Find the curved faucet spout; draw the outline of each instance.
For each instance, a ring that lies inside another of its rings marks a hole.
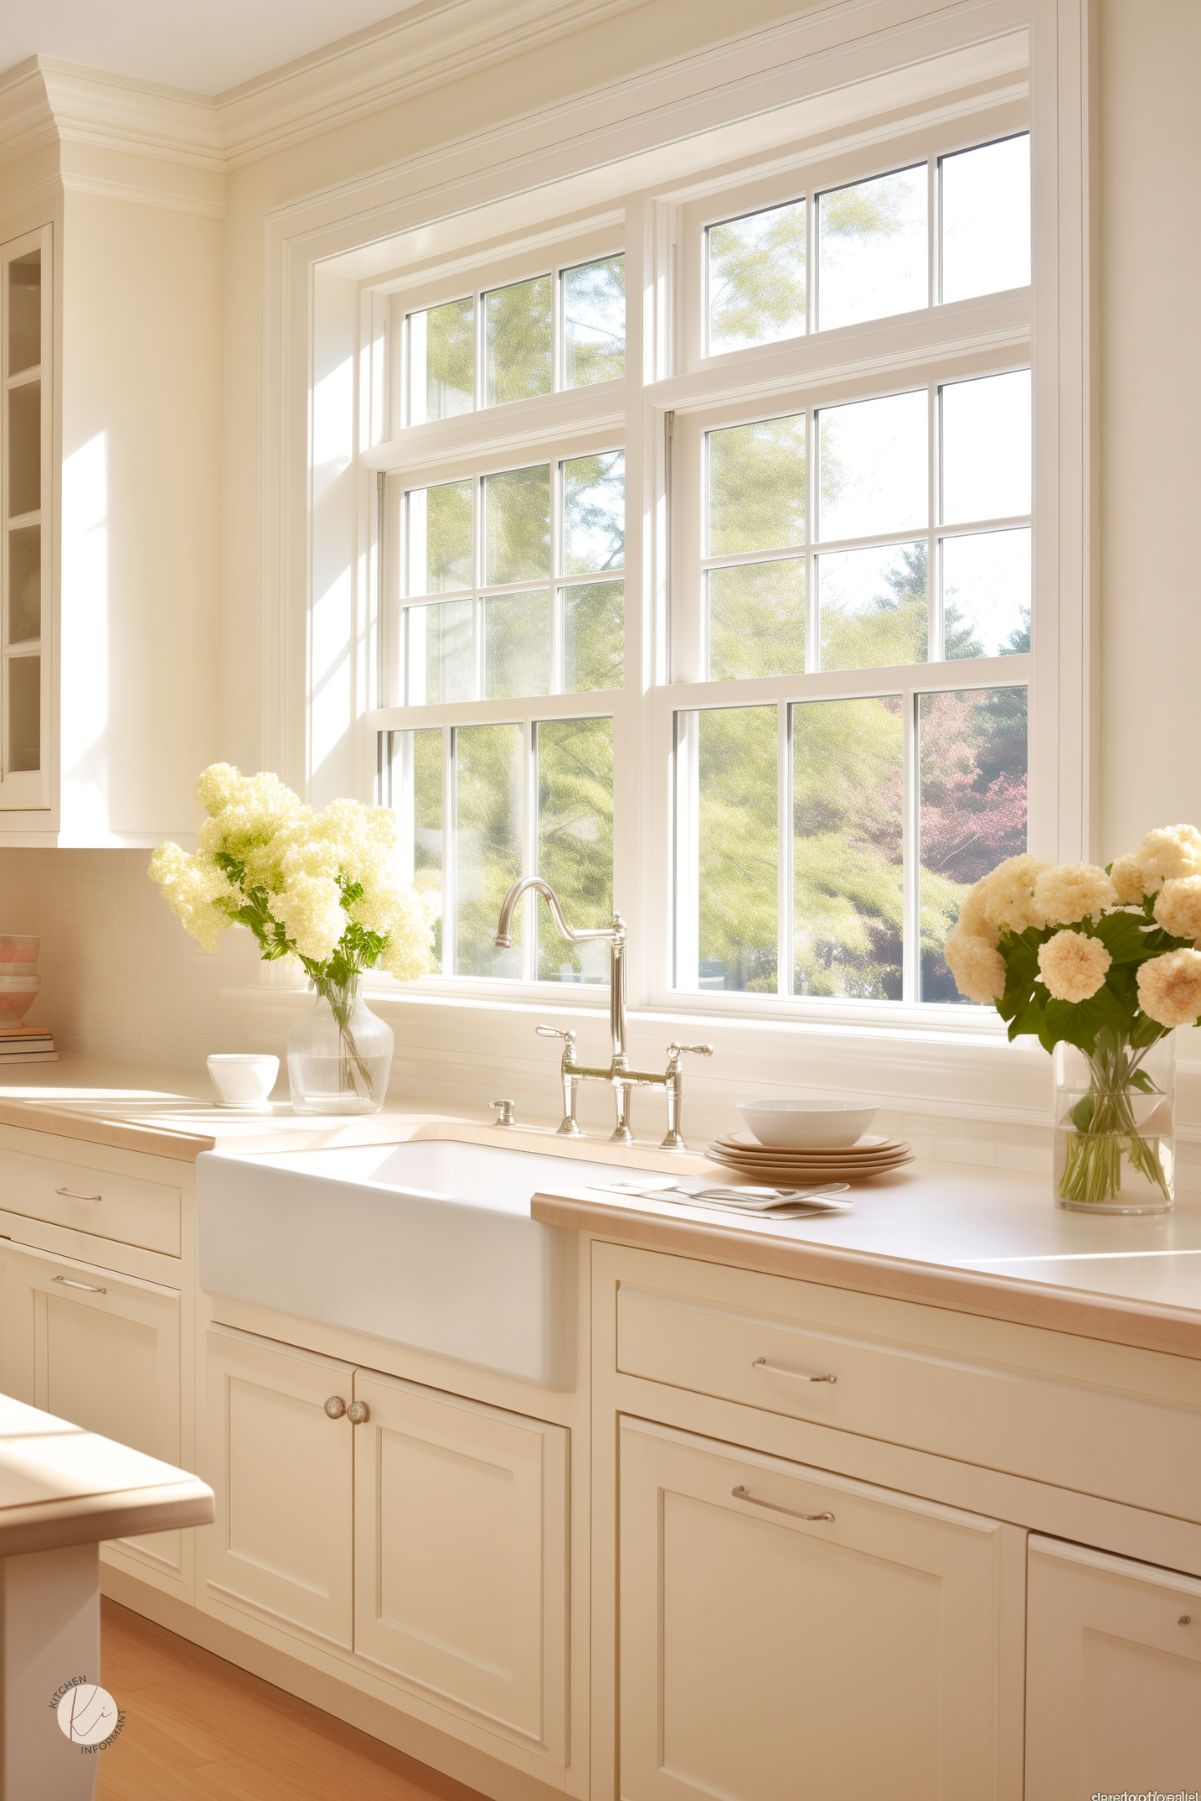
[[[569,943],[600,940],[625,942],[625,923],[616,914],[610,927],[578,929],[569,926],[565,919],[559,898],[553,888],[542,878],[531,874],[520,879],[512,885],[502,902],[495,939],[497,948],[506,949],[512,945],[512,919],[518,901],[528,891],[532,890],[544,895],[554,924],[561,937]]]
[[[550,884],[534,874],[520,879],[511,886],[502,903],[495,938],[495,945],[501,949],[510,948],[512,941],[512,920],[518,902],[527,891],[533,890],[545,898],[554,924],[561,937],[568,942],[607,941],[610,947],[610,1018],[612,1045],[612,1070],[617,1071],[626,1068],[625,967],[626,925],[621,916],[615,913],[609,926],[585,929],[572,928],[565,920],[559,898]]]

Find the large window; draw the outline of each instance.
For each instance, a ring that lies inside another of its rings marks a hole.
[[[391,284],[386,335],[392,432],[375,451],[383,551],[383,693],[371,719],[383,789],[403,824],[414,880],[441,893],[438,982],[598,983],[604,959],[561,942],[531,904],[508,951],[492,943],[500,898],[520,873],[545,875],[580,925],[623,912],[639,947],[637,1001],[785,1012],[956,1002],[940,950],[966,885],[1028,842],[1028,709],[1033,670],[1029,143],[1018,102],[977,93],[935,123],[885,121],[822,157],[808,150],[630,197],[619,221],[571,221],[533,246]]]

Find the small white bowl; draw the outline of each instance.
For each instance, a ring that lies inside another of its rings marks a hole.
[[[785,1148],[844,1148],[853,1145],[868,1129],[878,1110],[876,1106],[854,1102],[834,1103],[816,1100],[786,1100],[762,1098],[737,1103],[737,1107],[751,1133],[763,1146]]]
[[[207,1058],[208,1072],[218,1095],[217,1106],[236,1109],[258,1109],[266,1104],[279,1073],[279,1057],[267,1054],[214,1054]]]

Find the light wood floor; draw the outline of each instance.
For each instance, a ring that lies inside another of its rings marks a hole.
[[[106,1599],[102,1615],[102,1680],[126,1715],[123,1734],[98,1757],[97,1801],[355,1801],[482,1801],[475,1793],[387,1746]]]

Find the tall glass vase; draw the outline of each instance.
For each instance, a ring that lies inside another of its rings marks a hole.
[[[1059,1206],[1072,1210],[1110,1214],[1159,1213],[1173,1208],[1175,1051],[1172,1033],[1145,1047],[1132,1046],[1116,1031],[1101,1034],[1091,1055],[1061,1042],[1054,1053],[1054,1181]]]
[[[318,983],[314,1009],[292,1027],[288,1040],[287,1059],[292,1109],[302,1114],[346,1114],[373,1113],[381,1108],[386,1094],[394,1041],[391,1028],[368,1008],[360,996],[358,979],[344,984]]]

